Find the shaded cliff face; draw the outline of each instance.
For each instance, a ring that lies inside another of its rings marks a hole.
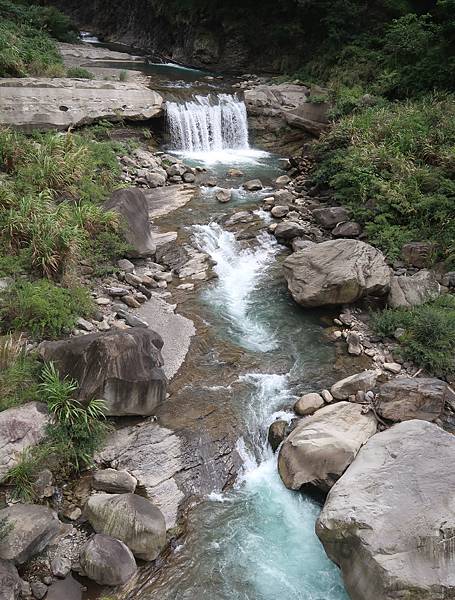
[[[212,7],[186,8],[173,8],[173,4],[178,5],[185,3],[162,0],[96,0],[92,2],[81,2],[77,0],[53,0],[52,3],[72,17],[81,29],[86,29],[100,36],[107,41],[119,42],[148,51],[163,58],[195,66],[226,71],[239,71],[250,69],[273,72],[282,72],[297,66],[301,53],[296,36],[283,35],[287,24],[292,23],[296,6],[292,0],[273,3],[269,0],[262,3],[259,12],[250,6],[251,2],[241,3],[236,0],[227,7],[215,1]],[[276,35],[270,25],[270,20],[277,24]]]

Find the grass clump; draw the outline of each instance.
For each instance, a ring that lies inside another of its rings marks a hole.
[[[26,352],[23,340],[21,336],[15,337],[8,335],[0,338],[0,411],[32,401],[37,400],[38,396],[38,380],[39,368],[37,360]]]
[[[88,70],[82,67],[72,67],[67,69],[66,76],[70,78],[76,78],[87,79],[91,80],[95,78],[94,74]]]
[[[391,337],[398,328],[404,329],[404,334],[399,337],[400,350],[404,358],[412,361],[420,367],[442,376],[452,375],[455,371],[455,297],[451,295],[444,295],[433,301],[410,309],[401,308],[389,309],[373,314],[372,321],[373,327],[380,336]]]
[[[47,404],[51,419],[45,440],[40,444],[23,452],[19,463],[8,472],[4,482],[13,488],[14,496],[24,501],[32,501],[35,497],[34,483],[40,470],[49,467],[57,478],[64,478],[76,474],[92,465],[93,455],[100,446],[110,428],[105,417],[105,401],[94,399],[84,405],[74,398],[78,388],[77,382],[67,377],[60,377],[58,370],[51,362],[43,367],[39,387],[40,398]]]
[[[74,327],[79,317],[90,316],[92,310],[92,302],[87,290],[80,287],[74,287],[69,289],[58,286],[44,278],[35,282],[17,281],[3,296],[3,304],[0,313],[4,323],[4,327],[10,330],[19,330],[26,331],[38,338],[47,337],[55,338],[63,333],[68,332]]]

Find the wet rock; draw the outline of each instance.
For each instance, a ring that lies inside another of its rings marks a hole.
[[[355,238],[359,236],[362,232],[361,226],[356,222],[352,221],[348,221],[343,223],[338,224],[331,232],[334,237],[339,238]]]
[[[141,190],[136,188],[122,189],[114,191],[110,198],[103,206],[104,210],[118,213],[122,218],[125,225],[123,230],[126,240],[133,249],[135,254],[140,257],[153,255],[156,251],[156,246],[153,239],[149,217],[147,198]]]
[[[134,575],[137,570],[135,559],[130,549],[122,542],[109,536],[101,534],[95,534],[86,544],[82,549],[80,559],[80,564],[85,575],[100,585],[116,586],[125,584]]]
[[[94,471],[92,479],[92,488],[96,490],[111,493],[134,493],[137,483],[136,479],[126,471],[118,471],[114,469],[103,469],[103,470]]]
[[[413,242],[405,244],[402,248],[402,257],[406,264],[413,267],[420,268],[428,267],[431,263],[433,254],[435,250],[435,245],[430,242]]]
[[[288,425],[287,421],[281,420],[275,420],[270,426],[268,432],[268,441],[274,453],[276,451],[281,443],[286,437],[289,425]]]
[[[227,177],[242,177],[244,174],[241,170],[233,168],[232,168],[227,171]]]
[[[262,183],[259,179],[256,179],[245,182],[243,185],[244,189],[251,192],[261,190],[263,187]]]
[[[209,187],[216,187],[217,185],[217,179],[214,177],[208,177],[204,182],[205,185]]]
[[[6,520],[8,528],[6,534],[0,541],[0,559],[13,561],[17,565],[23,564],[33,556],[40,552],[59,534],[63,531],[64,527],[58,518],[55,512],[44,506],[28,504],[17,504],[0,510],[0,522]]]
[[[422,304],[428,301],[433,300],[439,296],[441,292],[441,287],[437,281],[434,274],[430,271],[422,270],[412,276],[392,276],[390,291],[387,300],[388,305],[393,308],[402,307],[410,307]]]
[[[329,557],[340,566],[348,594],[352,600],[390,600],[394,598],[414,598],[420,600],[434,600],[438,598],[449,598],[455,594],[455,582],[451,547],[455,522],[455,512],[448,490],[455,489],[455,438],[435,425],[419,420],[412,420],[395,426],[372,437],[360,451],[354,462],[331,490],[316,526],[316,531]]]
[[[434,421],[441,415],[446,401],[450,398],[455,398],[455,393],[451,391],[447,383],[435,378],[422,378],[400,377],[391,380],[380,386],[377,403],[377,411],[382,417],[395,422],[413,419],[419,419],[427,421]]]
[[[305,234],[305,228],[297,222],[289,221],[286,221],[279,223],[275,229],[274,234],[279,240],[289,241],[297,237],[301,236]]]
[[[377,378],[377,372],[372,370],[367,370],[360,373],[352,375],[337,382],[331,387],[331,393],[336,400],[346,400],[349,396],[354,395],[360,390],[367,392],[368,391],[374,388]]]
[[[8,470],[17,465],[20,461],[20,456],[22,452],[42,441],[46,433],[46,428],[49,422],[49,417],[46,405],[36,402],[32,402],[21,406],[8,409],[0,412],[0,480],[7,474]]]
[[[116,495],[104,494],[89,497],[85,509],[85,514],[96,533],[103,533],[124,542],[137,558],[149,561],[155,560],[166,544],[166,528],[164,518],[160,510],[147,499],[134,494],[122,494]]]
[[[347,210],[342,207],[326,207],[324,208],[318,208],[312,211],[313,216],[320,225],[326,229],[332,229],[340,223],[343,222],[348,221],[349,217]]]
[[[22,582],[19,576],[16,568],[12,562],[0,560],[0,600],[19,600],[21,596]]]
[[[279,474],[287,488],[297,490],[306,485],[312,485],[326,492],[331,488],[355,458],[360,448],[376,431],[377,427],[376,420],[373,414],[362,414],[362,406],[346,402],[340,402],[320,409],[314,415],[302,420],[286,439],[281,448],[278,461]]]
[[[271,209],[271,213],[273,217],[277,218],[281,218],[285,216],[289,213],[289,207],[284,205],[276,205]]]
[[[190,172],[185,172],[182,177],[183,181],[186,183],[191,183],[195,182],[196,178],[194,174]]]
[[[390,272],[382,253],[366,243],[356,240],[347,240],[343,239],[327,241],[294,253],[284,261],[284,272],[289,289],[295,301],[305,307],[314,307],[353,303],[368,295],[379,296],[386,294],[390,287]],[[286,224],[280,223],[278,227]]]
[[[106,400],[107,414],[112,416],[131,415],[152,415],[158,404],[165,399],[167,383],[162,367],[163,363],[161,352],[163,344],[162,338],[150,329],[134,328],[127,331],[112,330],[105,333],[96,333],[55,342],[44,342],[39,347],[40,357],[46,361],[53,361],[62,376],[69,376],[79,382],[77,396],[80,401],[87,402],[94,398],[100,398]]]
[[[297,415],[303,416],[307,416],[311,415],[324,406],[324,400],[319,393],[308,393],[299,398],[293,407],[294,411]]]

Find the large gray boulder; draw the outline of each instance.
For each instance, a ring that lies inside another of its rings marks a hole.
[[[85,515],[96,532],[106,534],[124,542],[136,557],[148,561],[155,560],[166,544],[166,527],[164,517],[160,510],[156,507],[146,498],[133,494],[99,494],[89,497],[85,507]]]
[[[128,330],[114,330],[104,333],[97,333],[75,337],[62,341],[42,343],[39,348],[40,357],[46,361],[53,361],[62,376],[68,376],[77,380],[79,384],[78,399],[83,402],[87,402],[94,398],[105,399],[108,416],[136,415],[153,415],[156,407],[164,400],[166,395],[167,381],[162,368],[163,364],[161,353],[163,342],[161,337],[150,329],[136,328]]]
[[[95,534],[84,546],[81,551],[80,562],[84,575],[93,580],[100,585],[106,585],[110,586],[123,585],[134,575],[137,570],[136,562],[130,549],[122,542],[109,536],[101,534]]]
[[[0,600],[19,600],[21,596],[22,582],[16,568],[12,562],[0,560]]]
[[[0,480],[4,478],[8,471],[19,463],[21,454],[26,449],[39,443],[44,438],[49,420],[48,410],[44,404],[36,402],[31,402],[18,407],[14,407],[0,412]]]
[[[390,290],[387,300],[387,304],[392,308],[403,307],[407,308],[425,303],[438,297],[441,292],[441,286],[437,281],[433,273],[429,271],[423,270],[412,276],[392,276]]]
[[[93,473],[92,482],[92,488],[96,490],[111,493],[134,493],[137,484],[137,480],[125,470],[118,470],[109,468],[96,471]]]
[[[143,85],[110,81],[56,78],[7,78],[0,80],[0,94],[2,106],[0,113],[0,125],[12,126],[27,131],[53,129],[65,130],[71,127],[89,124],[102,119],[117,121],[124,119],[139,121],[147,120],[159,116],[162,112],[163,97]]]
[[[377,296],[385,295],[389,291],[390,283],[390,271],[381,252],[368,244],[357,240],[345,239],[339,239],[320,243],[294,253],[284,261],[284,272],[288,287],[295,301],[305,307],[313,307],[353,303],[368,295]]]
[[[354,395],[359,391],[366,392],[374,388],[378,375],[376,371],[372,370],[365,370],[365,371],[349,376],[337,382],[331,387],[330,391],[333,397],[337,400],[347,400],[350,396]]]
[[[326,229],[332,229],[340,223],[348,221],[349,217],[348,212],[344,207],[324,207],[318,208],[312,211],[313,216],[320,225]]]
[[[151,224],[149,218],[148,201],[143,191],[137,188],[117,189],[103,206],[106,211],[112,211],[117,213],[121,216],[124,226],[124,234],[135,255],[140,257],[153,255],[156,251],[156,246],[152,237]]]
[[[340,402],[320,409],[312,416],[301,420],[297,426],[284,442],[281,448],[278,461],[279,473],[285,485],[290,489],[298,490],[305,485],[312,485],[326,492],[330,489],[354,459],[362,445],[376,432],[377,426],[376,419],[372,413],[363,414],[362,405],[346,402]]]
[[[455,399],[455,395],[446,382],[435,378],[422,378],[400,377],[391,380],[380,386],[377,401],[377,411],[382,417],[396,422],[417,419],[428,421],[434,421],[442,414],[446,400]]]
[[[455,597],[455,558],[452,550],[455,525],[455,500],[451,490],[455,490],[455,438],[435,425],[418,420],[404,422],[372,437],[360,451],[354,462],[331,490],[315,528],[329,557],[341,567],[346,588],[352,600],[441,600]]]
[[[0,559],[12,561],[19,566],[41,551],[58,535],[63,532],[64,526],[59,520],[56,513],[45,506],[28,504],[17,504],[0,510],[0,522],[5,520],[7,528],[6,534],[0,541]]]

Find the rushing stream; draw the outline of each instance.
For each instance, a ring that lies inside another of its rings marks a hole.
[[[254,244],[244,244],[212,218],[220,208],[211,191],[203,188],[199,200],[189,209],[200,221],[191,225],[194,244],[214,259],[217,277],[214,282],[203,287],[199,300],[200,309],[219,338],[239,347],[259,369],[239,375],[237,383],[243,391],[234,395],[235,410],[243,426],[236,446],[244,464],[234,488],[222,494],[213,492],[200,504],[190,511],[183,543],[174,549],[172,560],[156,575],[142,583],[128,598],[146,600],[274,600],[347,600],[339,571],[326,556],[314,532],[314,524],[321,507],[315,501],[301,494],[288,491],[282,484],[277,470],[276,459],[267,443],[267,428],[276,417],[291,419],[292,415],[286,411],[299,393],[321,383],[317,379],[333,361],[333,348],[323,341],[318,315],[302,312],[290,299],[283,282],[280,263],[282,249],[269,233],[261,233]],[[276,177],[277,165],[272,156],[249,148],[245,106],[234,96],[223,96],[216,100],[200,97],[188,102],[168,104],[168,115],[173,147],[186,161],[201,161],[219,175],[233,165],[232,156],[237,156],[236,164],[250,177]],[[257,202],[257,195],[237,191],[226,212],[239,204]],[[203,381],[194,381],[193,392],[207,384]],[[226,386],[220,369],[218,387]]]

